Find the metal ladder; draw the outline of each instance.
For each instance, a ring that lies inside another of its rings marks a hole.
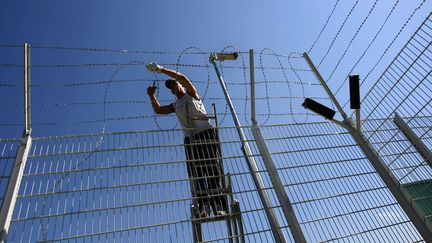
[[[191,215],[192,219],[193,237],[195,243],[203,242],[202,231],[202,224],[211,222],[222,221],[226,221],[227,230],[228,234],[228,239],[230,243],[236,242],[238,243],[242,242],[243,243],[245,242],[243,224],[241,215],[240,204],[238,200],[233,198],[231,183],[230,175],[228,173],[226,176],[228,183],[224,183],[226,187],[217,190],[216,194],[227,194],[226,196],[229,200],[228,199],[229,211],[226,215],[220,216],[214,216],[203,218],[199,218],[199,209],[196,203],[193,202],[191,206]]]
[[[234,199],[230,174],[225,175],[224,171],[222,158],[218,158],[220,165],[221,175],[223,178],[221,181],[221,188],[208,190],[197,190],[196,189],[191,180],[191,191],[193,199],[191,206],[191,218],[193,234],[193,243],[203,242],[202,227],[203,224],[220,221],[226,221],[228,237],[227,237],[230,243],[245,243],[243,224],[241,214],[240,203],[235,197]],[[222,196],[224,197],[228,207],[227,208],[228,212],[224,215],[208,216],[210,217],[201,218],[197,198],[202,197],[210,197],[210,201],[213,196]],[[213,102],[212,107],[213,116],[207,116],[206,119],[213,119],[215,124],[215,129],[218,134],[218,126],[216,108]],[[191,117],[191,119],[199,119],[195,118]]]

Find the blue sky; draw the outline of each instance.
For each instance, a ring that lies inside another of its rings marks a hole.
[[[303,40],[313,38],[333,5],[333,0],[324,5],[322,1],[307,2],[283,1],[264,2],[260,1],[213,1],[209,2],[195,1],[157,1],[153,2],[137,1],[120,2],[116,1],[84,1],[64,2],[44,1],[40,2],[28,1],[3,2],[1,20],[3,32],[2,41],[17,43],[27,42],[51,45],[96,47],[117,49],[122,48],[145,50],[177,50],[191,46],[197,46],[207,49],[216,49],[229,45],[253,48],[271,47],[278,50],[292,50],[291,44],[303,46],[303,50],[311,44]],[[315,31],[303,31],[303,29],[316,25]],[[306,25],[298,25],[304,21]]]

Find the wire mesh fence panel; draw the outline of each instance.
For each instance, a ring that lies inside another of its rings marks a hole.
[[[416,230],[369,162],[356,143],[346,131],[333,124],[325,123],[309,123],[261,127],[285,186],[287,192],[291,199],[302,228],[307,236],[307,242],[343,241],[378,242],[387,241],[391,242],[402,241],[407,242],[421,240]]]
[[[10,236],[13,241],[84,241],[93,240],[120,241],[178,242],[191,241],[193,237],[191,204],[194,199],[191,193],[191,181],[187,172],[182,130],[138,132],[104,134],[86,135],[35,139],[23,180],[11,228]],[[416,231],[370,164],[347,133],[328,123],[266,125],[262,130],[288,194],[293,203],[294,209],[308,242],[343,240],[374,241],[385,239],[389,241],[416,241],[421,239]],[[240,202],[246,241],[272,242],[273,238],[270,227],[243,154],[235,128],[219,128],[225,174],[231,177],[234,197]],[[284,219],[265,170],[252,138],[250,139],[253,155],[256,159],[282,228],[287,238],[292,240],[288,224]],[[225,221],[203,223],[203,238],[207,241],[224,241],[229,239]],[[250,134],[249,127],[244,127],[245,131]]]
[[[379,154],[383,159],[411,199],[416,207],[420,210],[430,225],[432,214],[430,204],[432,197],[430,192],[432,175],[431,163],[415,145],[416,141],[407,138],[405,132],[396,124],[395,115],[399,114],[403,120],[416,136],[416,140],[424,144],[430,154],[431,149],[430,145],[431,133],[430,128],[431,104],[430,93],[432,89],[431,63],[432,55],[431,15],[429,15],[396,56],[364,98],[363,103],[365,108],[363,112],[367,118],[376,118],[376,120],[369,120],[363,124],[369,131],[364,134],[373,142]]]
[[[97,240],[151,242],[192,242],[191,204],[194,199],[191,193],[191,179],[187,172],[182,130],[160,131],[84,135],[35,139],[25,171],[9,235],[11,241],[93,241]],[[239,201],[244,228],[245,240],[252,241],[273,242],[272,230],[269,225],[245,160],[235,128],[223,128],[219,130],[225,174],[231,178],[233,197]],[[202,225],[203,237],[206,241],[226,241],[229,237],[225,221],[207,222]],[[286,222],[280,226],[289,239],[290,234]],[[259,172],[266,174],[265,169]],[[280,207],[275,203],[274,208]]]
[[[20,140],[14,139],[0,139],[0,201],[1,209],[3,206],[3,201],[6,195],[7,186],[11,175],[14,163],[15,158],[17,154],[20,144]]]

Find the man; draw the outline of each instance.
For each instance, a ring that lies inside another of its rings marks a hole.
[[[217,131],[213,128],[209,122],[205,108],[199,95],[195,87],[192,83],[185,75],[170,69],[165,68],[155,63],[151,63],[147,65],[148,71],[166,74],[172,78],[165,81],[165,85],[176,97],[176,101],[168,105],[161,106],[155,96],[156,86],[152,86],[148,87],[147,92],[150,98],[153,109],[158,114],[169,114],[175,112],[184,132],[184,142],[187,161],[187,168],[189,177],[192,182],[193,190],[196,194],[199,212],[199,217],[208,217],[211,205],[214,214],[219,216],[227,214],[227,203],[226,196],[223,196],[216,190],[221,188],[222,173],[221,156],[219,140]]]

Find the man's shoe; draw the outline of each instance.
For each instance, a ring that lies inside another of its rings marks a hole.
[[[205,211],[201,212],[200,211],[199,217],[202,218],[207,218],[208,217],[208,213]]]
[[[227,215],[227,212],[224,210],[219,210],[221,211],[217,211],[217,216],[223,216]]]

